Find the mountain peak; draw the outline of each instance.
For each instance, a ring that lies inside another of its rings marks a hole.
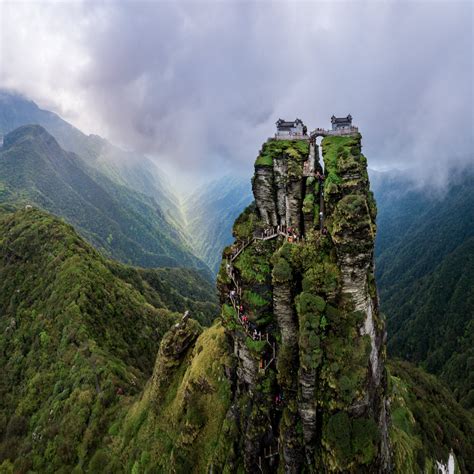
[[[28,125],[24,125],[19,127],[7,134],[4,138],[4,143],[3,148],[7,149],[15,145],[22,143],[28,143],[37,145],[40,144],[49,148],[52,150],[62,152],[61,148],[56,140],[45,128],[40,125],[34,124],[30,124]]]
[[[221,293],[224,324],[234,342],[237,386],[236,403],[244,399],[251,408],[251,415],[238,421],[238,428],[244,440],[243,455],[245,470],[250,473],[257,465],[264,473],[282,469],[286,472],[319,471],[326,465],[339,472],[358,470],[388,473],[391,463],[386,406],[387,394],[384,349],[385,326],[379,312],[373,273],[373,248],[375,237],[375,204],[369,188],[366,159],[361,152],[361,134],[351,132],[344,136],[326,136],[319,147],[314,138],[270,139],[264,144],[255,164],[253,187],[255,203],[238,218],[234,226],[235,244],[225,250],[218,282]],[[255,426],[266,426],[258,431]]]

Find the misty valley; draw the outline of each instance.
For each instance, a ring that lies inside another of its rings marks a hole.
[[[372,171],[362,149],[365,140],[350,116],[330,119],[313,130],[301,121],[277,121],[274,135],[264,140],[254,164],[254,175],[246,178],[228,174],[189,190],[186,196],[179,195],[153,160],[124,150],[95,135],[88,135],[19,94],[0,92],[0,368],[0,473],[52,472],[213,473],[387,472],[404,473],[470,472],[474,471],[473,370],[474,169],[452,176],[447,188],[429,192],[404,173]]]

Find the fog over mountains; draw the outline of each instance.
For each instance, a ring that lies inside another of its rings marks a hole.
[[[3,187],[0,197],[2,201],[36,205],[65,218],[74,225],[95,245],[105,250],[111,255],[125,262],[147,267],[160,266],[187,266],[208,271],[207,265],[193,255],[187,239],[182,229],[182,221],[177,197],[169,190],[154,163],[149,161],[145,157],[121,150],[98,136],[85,135],[53,113],[39,109],[34,103],[21,97],[3,92],[0,96],[0,133],[5,134],[4,145],[0,151],[2,155],[0,181]]]
[[[184,266],[203,270],[209,279],[216,275],[220,265],[222,249],[232,241],[232,227],[236,217],[253,201],[250,179],[229,174],[190,191],[184,197],[172,189],[154,162],[141,155],[121,150],[98,136],[84,134],[51,112],[42,110],[25,98],[3,91],[0,95],[0,132],[6,134],[0,162],[0,200],[5,203],[34,204],[65,218],[96,246],[122,261],[146,267]],[[389,349],[392,353],[419,363],[446,380],[466,407],[473,407],[469,380],[458,375],[468,370],[472,305],[468,281],[474,234],[473,202],[473,169],[466,172],[450,173],[442,187],[436,183],[422,185],[407,171],[371,171],[370,176],[378,207],[376,265],[382,309],[388,318]],[[436,294],[442,302],[434,304]]]
[[[413,2],[372,1],[342,2],[278,2],[233,2],[213,2],[210,9],[197,2],[177,2],[3,2],[1,6],[3,47],[0,87],[11,88],[38,101],[44,108],[54,111],[88,133],[97,133],[116,143],[151,155],[159,162],[166,161],[178,175],[221,175],[235,172],[249,176],[253,160],[262,138],[273,134],[276,119],[302,117],[310,128],[328,125],[332,114],[343,116],[351,112],[364,134],[365,148],[374,169],[415,167],[417,179],[442,182],[442,172],[473,162],[473,81],[472,2],[455,1]]]

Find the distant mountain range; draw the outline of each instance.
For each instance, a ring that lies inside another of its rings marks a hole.
[[[54,114],[40,109],[32,102],[21,97],[3,92],[0,96],[0,133],[4,134],[4,146],[0,150],[0,201],[22,205],[29,204],[36,205],[66,219],[96,246],[102,248],[110,255],[124,262],[146,267],[167,266],[171,267],[182,266],[200,269],[210,278],[210,273],[206,264],[193,254],[183,230],[181,212],[175,197],[165,184],[155,165],[148,159],[123,151],[97,136],[87,136]]]
[[[65,218],[72,223],[95,245],[104,249],[111,255],[125,262],[143,266],[185,266],[204,269],[209,275],[217,273],[222,249],[232,241],[232,224],[241,211],[252,201],[251,186],[248,179],[231,176],[222,177],[193,191],[185,200],[183,208],[164,176],[153,161],[142,155],[120,149],[97,135],[86,135],[52,112],[40,109],[35,103],[21,96],[5,91],[0,91],[0,133],[6,136],[15,129],[27,125],[40,125],[55,139],[62,150],[55,149],[56,160],[62,160],[71,151],[66,160],[69,164],[68,174],[78,174],[78,180],[87,179],[89,184],[82,183],[73,192],[66,187],[62,191],[68,198],[61,203],[43,189],[41,202],[37,200],[38,194],[28,192],[28,186],[35,187],[34,183],[23,183],[21,204],[31,202]],[[115,200],[122,213],[139,220],[131,226],[129,221],[123,222],[123,216],[115,218],[115,229],[110,228],[110,218],[101,210],[102,217],[98,217],[96,208],[102,209],[107,203],[90,202],[85,206],[81,189],[89,189],[93,185],[107,193],[107,199]],[[19,199],[19,190],[13,195],[7,181],[14,177],[15,169],[10,167],[8,177],[0,175],[0,201]],[[71,201],[83,210],[83,218],[67,211]],[[154,236],[139,236],[137,230],[147,226]],[[59,170],[52,170],[57,179],[62,180]],[[34,144],[30,135],[30,152]],[[135,242],[141,238],[148,242]],[[91,225],[104,221],[103,225]],[[22,133],[29,133],[24,128]]]
[[[180,213],[176,198],[168,186],[164,177],[153,161],[140,154],[123,150],[97,135],[87,135],[82,132],[52,112],[41,109],[32,101],[19,95],[5,91],[0,90],[0,134],[5,134],[23,125],[37,124],[45,128],[57,141],[64,150],[76,153],[93,169],[100,171],[114,181],[153,198],[158,202],[163,212],[179,220]]]

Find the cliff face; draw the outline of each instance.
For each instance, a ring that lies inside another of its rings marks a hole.
[[[386,402],[385,329],[379,314],[373,271],[373,255],[376,208],[369,186],[366,159],[361,153],[361,135],[324,138],[322,144],[325,178],[320,178],[319,146],[306,140],[290,141],[269,141],[264,144],[255,164],[253,187],[255,203],[240,216],[234,227],[235,244],[226,249],[218,281],[223,307],[225,326],[234,341],[234,353],[237,359],[233,405],[237,429],[240,433],[244,468],[248,471],[274,472],[277,468],[287,472],[315,471],[354,472],[362,469],[366,472],[385,472],[391,469]]]

